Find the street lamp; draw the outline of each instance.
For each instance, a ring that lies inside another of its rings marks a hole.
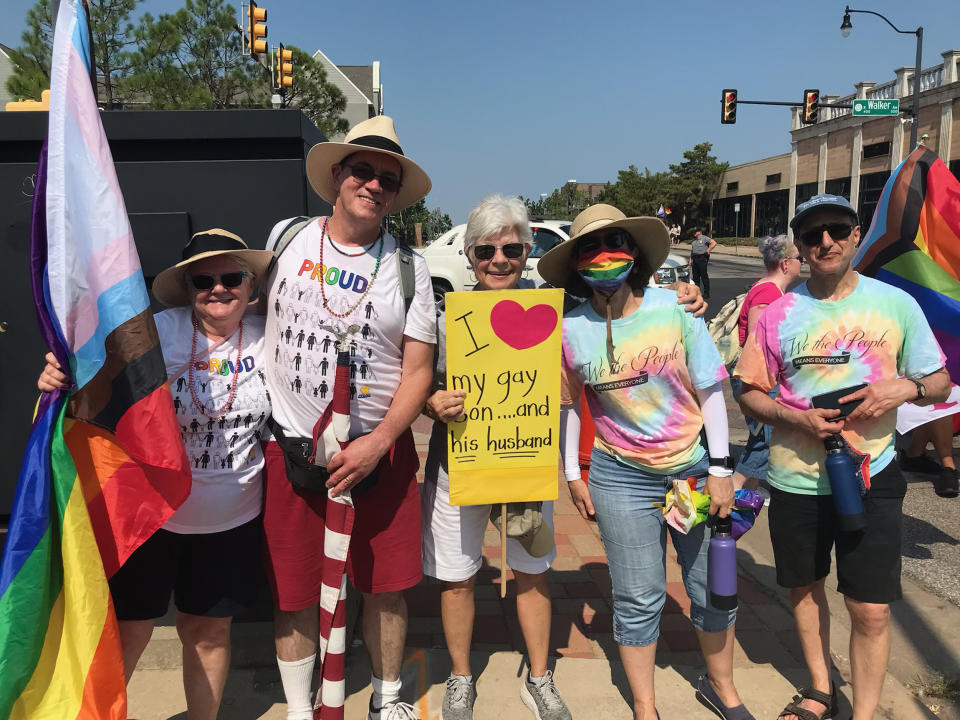
[[[873,11],[852,9],[846,5],[840,30],[843,37],[848,38],[853,27],[850,18],[850,13],[870,14],[879,17],[898,33],[903,34],[915,34],[917,39],[916,48],[916,58],[913,82],[912,122],[910,144],[911,151],[917,146],[917,139],[919,115],[920,81],[922,66],[922,49],[923,27],[919,27],[913,31],[899,29],[887,18],[883,15]]]

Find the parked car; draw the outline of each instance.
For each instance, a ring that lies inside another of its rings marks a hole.
[[[471,290],[476,283],[477,279],[463,251],[464,234],[467,224],[461,224],[446,232],[425,248],[420,251],[426,260],[432,279],[435,300],[439,308],[443,308],[445,292]],[[544,282],[537,270],[538,259],[559,243],[569,239],[570,223],[566,221],[545,220],[529,222],[535,245],[527,260],[523,276],[539,285]],[[689,271],[686,265],[687,259],[682,255],[670,254],[665,262],[649,281],[651,285],[668,285],[678,280],[689,281]]]

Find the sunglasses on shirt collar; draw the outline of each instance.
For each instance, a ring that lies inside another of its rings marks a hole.
[[[235,272],[230,272],[219,275],[197,274],[191,274],[187,276],[195,289],[200,291],[212,289],[218,281],[224,288],[231,289],[239,287],[248,273],[244,271],[237,271]]]
[[[807,230],[799,235],[800,242],[808,247],[816,247],[822,243],[823,236],[823,232],[827,232],[834,241],[844,240],[849,237],[855,225],[848,223],[833,223],[831,224],[824,224],[818,227]]]
[[[492,260],[496,254],[498,247],[506,258],[511,259],[516,259],[522,257],[524,250],[524,243],[514,242],[516,243],[506,243],[501,246],[490,244],[475,244],[472,249],[475,259],[483,261]]]

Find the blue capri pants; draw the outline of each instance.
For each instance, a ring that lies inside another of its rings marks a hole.
[[[698,478],[698,490],[703,490],[708,470],[707,456],[685,470],[671,475],[659,475],[624,464],[608,453],[594,448],[592,452],[588,486],[606,553],[613,586],[614,636],[618,645],[647,646],[658,640],[661,613],[666,599],[666,532],[668,528],[680,563],[684,585],[691,602],[690,619],[698,631],[722,632],[734,624],[737,612],[716,609],[710,605],[707,581],[707,567],[710,532],[704,523],[699,524],[686,535],[668,526],[660,508],[652,506],[654,502],[662,503],[674,479]]]

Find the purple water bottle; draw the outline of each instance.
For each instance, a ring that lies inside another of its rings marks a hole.
[[[852,532],[863,530],[867,525],[859,485],[851,458],[843,451],[843,442],[839,435],[835,434],[824,440],[827,455],[825,463],[841,531]]]
[[[713,607],[722,610],[732,610],[738,607],[737,582],[736,544],[732,536],[732,521],[730,517],[722,518],[716,517],[714,523],[708,553],[708,584],[710,592],[710,602]]]

